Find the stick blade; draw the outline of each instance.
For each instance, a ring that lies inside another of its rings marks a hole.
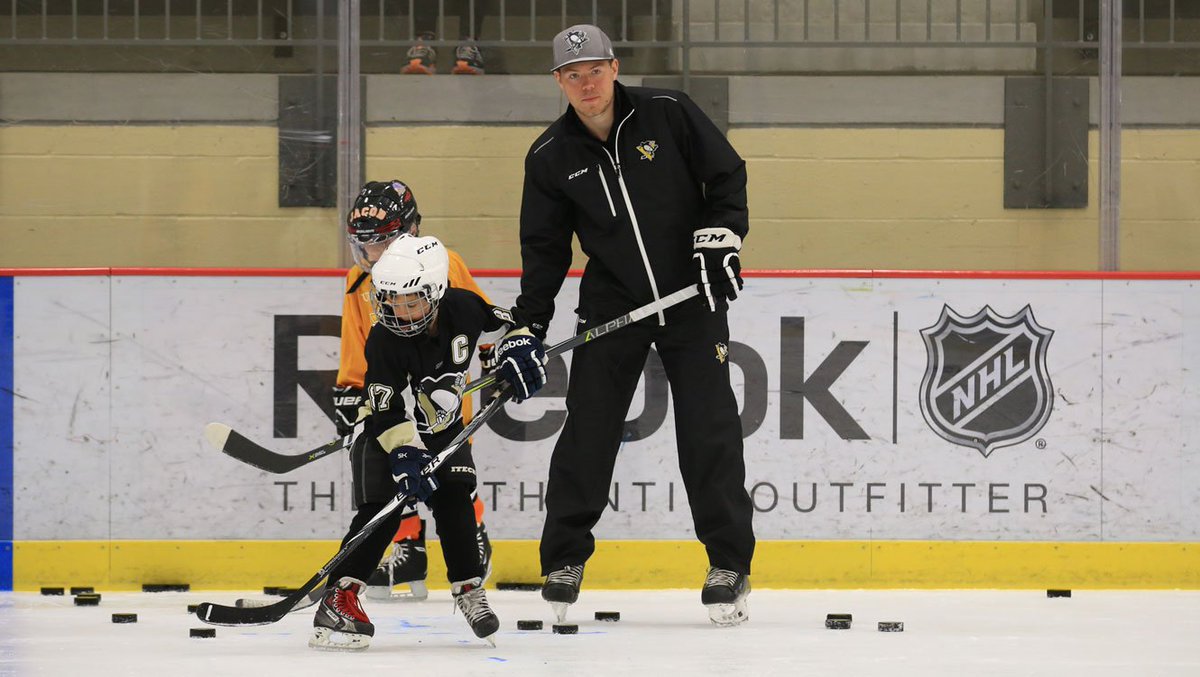
[[[226,442],[233,431],[231,427],[222,423],[212,422],[205,427],[205,436],[210,444],[219,450],[225,451]]]

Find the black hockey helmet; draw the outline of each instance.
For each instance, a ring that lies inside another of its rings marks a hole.
[[[347,235],[355,260],[364,272],[369,272],[372,264],[382,253],[387,244],[400,235],[409,234],[418,235],[421,218],[411,189],[399,180],[385,181],[370,181],[363,186],[346,219]]]
[[[365,243],[371,243],[387,241],[398,235],[412,232],[419,226],[421,219],[413,193],[407,185],[397,180],[366,182],[355,201],[347,218],[347,234],[350,239]]]

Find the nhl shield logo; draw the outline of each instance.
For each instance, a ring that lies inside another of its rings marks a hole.
[[[955,444],[975,448],[986,457],[996,448],[1019,444],[1036,434],[1048,420],[1053,406],[1053,389],[1046,365],[1048,344],[1054,332],[1038,324],[1029,305],[1012,317],[1001,316],[987,305],[971,317],[963,317],[948,306],[943,306],[941,316],[933,326],[921,330],[929,361],[920,388],[920,405],[926,422],[938,435]]]

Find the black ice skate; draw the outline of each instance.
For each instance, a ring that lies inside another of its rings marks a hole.
[[[750,591],[749,576],[717,567],[709,567],[702,593],[702,603],[707,607],[711,621],[718,626],[734,626],[748,620],[747,598]]]
[[[342,577],[337,584],[326,589],[318,608],[313,622],[314,632],[308,643],[311,648],[323,650],[364,650],[368,647],[375,628],[361,607],[358,596],[364,587],[364,582],[350,577]]]
[[[427,558],[424,535],[424,520],[422,520],[420,533],[417,539],[407,539],[394,543],[391,553],[372,574],[367,582],[366,597],[372,600],[424,601],[429,595],[425,581],[427,575]],[[396,586],[408,586],[408,591],[396,590]]]
[[[482,578],[476,577],[468,580],[452,583],[451,590],[457,607],[463,614],[476,636],[488,642],[491,646],[495,646],[494,636],[500,625],[498,618],[490,608],[482,582]]]
[[[550,604],[555,613],[559,623],[565,622],[568,607],[577,601],[584,571],[584,564],[578,565],[568,565],[552,572],[548,575],[541,592],[542,598]]]

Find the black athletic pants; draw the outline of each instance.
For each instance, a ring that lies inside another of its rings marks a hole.
[[[685,316],[663,327],[648,321],[624,328],[577,348],[572,354],[567,399],[568,416],[551,458],[546,497],[546,519],[539,549],[543,576],[566,565],[584,564],[596,547],[591,531],[605,510],[627,411],[652,344],[658,350],[673,396],[679,466],[691,509],[697,538],[705,545],[710,565],[749,574],[755,541],[752,529],[752,505],[745,487],[745,471],[739,411],[729,381],[728,361],[718,346],[728,347],[729,338],[726,314],[706,312]],[[589,326],[602,318],[582,318],[579,327]]]
[[[457,582],[484,575],[476,534],[477,526],[472,492],[475,488],[474,464],[469,443],[454,453],[435,473],[440,485],[428,502],[442,547],[449,582]],[[357,511],[342,542],[343,547],[396,494],[396,485],[392,477],[388,456],[374,444],[361,444],[357,439],[351,450],[352,479],[355,503]],[[345,575],[365,581],[379,564],[381,558],[396,532],[404,509],[399,509],[379,524],[366,540],[330,573],[327,584],[332,585]],[[366,435],[359,438],[367,443]]]

